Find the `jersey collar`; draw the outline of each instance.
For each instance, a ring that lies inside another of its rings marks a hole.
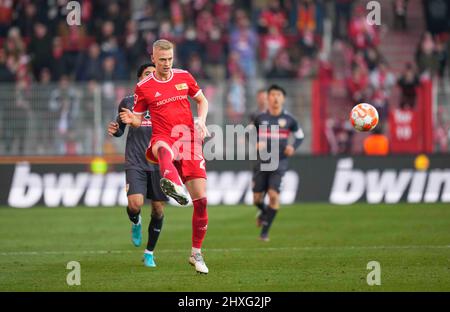
[[[153,74],[153,78],[156,79],[154,80],[160,83],[166,83],[170,81],[173,77],[174,76],[173,69],[170,70],[171,75],[170,75],[169,79],[168,79],[164,81],[157,79],[156,75]]]

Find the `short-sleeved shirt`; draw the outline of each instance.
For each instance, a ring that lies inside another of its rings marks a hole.
[[[125,154],[125,170],[132,169],[147,171],[155,171],[159,170],[158,166],[150,163],[146,160],[145,153],[148,145],[152,136],[152,123],[150,115],[148,111],[146,111],[144,118],[139,128],[129,127],[126,143]],[[134,103],[134,96],[131,95],[123,98],[118,107],[118,113],[120,113],[122,108],[126,108],[132,110]],[[119,124],[119,129],[115,136],[120,136],[124,133],[126,126],[118,116],[115,121]]]
[[[142,81],[138,83],[135,90],[134,107],[133,109],[134,113],[143,114],[148,110],[152,116],[153,132],[153,137],[166,136],[173,137],[172,132],[175,126],[183,125],[187,126],[191,131],[193,139],[194,131],[194,123],[189,101],[188,96],[193,98],[200,94],[201,90],[192,75],[187,71],[179,69],[172,69],[171,74],[168,80],[164,81],[159,80],[152,74]]]
[[[258,137],[258,141],[265,140],[267,144],[267,150],[270,154],[272,147],[271,140],[277,140],[279,145],[279,158],[280,162],[279,167],[280,170],[287,170],[288,162],[288,157],[284,153],[284,151],[289,142],[290,135],[302,130],[301,129],[296,119],[284,109],[281,114],[277,116],[271,115],[268,111],[261,113],[255,117],[254,124],[257,130]],[[274,133],[271,130],[271,126],[279,126],[278,131]],[[258,162],[270,162],[270,160],[264,161],[260,160],[258,156]],[[265,126],[267,127],[260,127]]]

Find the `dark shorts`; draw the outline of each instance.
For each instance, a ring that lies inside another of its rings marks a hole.
[[[159,170],[153,171],[147,171],[132,169],[128,169],[126,172],[126,184],[127,196],[137,194],[141,194],[154,201],[168,201],[168,197],[163,193],[160,187],[160,179],[161,179]]]
[[[270,188],[280,193],[282,179],[286,171],[285,170],[267,171],[263,171],[255,169],[253,173],[253,192],[259,193],[261,192],[266,193]]]

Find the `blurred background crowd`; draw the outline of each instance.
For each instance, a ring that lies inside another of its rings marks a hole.
[[[214,95],[220,84],[225,86],[221,101],[214,103],[223,107],[223,122],[246,123],[248,115],[257,109],[255,97],[259,86],[253,82],[286,79],[293,88],[317,78],[340,81],[337,91],[339,100],[333,100],[327,127],[327,135],[332,153],[353,153],[353,133],[345,118],[333,113],[361,102],[369,102],[378,107],[382,120],[386,120],[390,106],[415,109],[416,89],[422,79],[435,79],[444,85],[448,78],[449,24],[450,9],[447,1],[431,0],[437,3],[431,9],[421,0],[382,0],[383,14],[389,12],[389,20],[383,15],[381,26],[367,24],[366,1],[344,0],[259,0],[245,1],[223,0],[173,0],[167,1],[81,0],[81,26],[67,26],[67,0],[0,0],[0,73],[1,131],[1,154],[45,153],[50,148],[57,154],[82,154],[92,152],[101,140],[96,134],[95,109],[100,109],[104,123],[113,118],[120,98],[131,92],[138,65],[149,61],[152,43],[159,38],[169,39],[176,44],[176,67],[187,69],[200,81],[205,81],[204,92]],[[444,152],[448,141],[449,121],[444,118],[440,127]],[[26,151],[26,137],[31,131],[40,143],[33,151]],[[74,131],[77,120],[84,120],[84,126]],[[114,153],[114,147],[103,146],[101,151]],[[95,107],[100,96],[101,108]],[[399,94],[392,103],[393,93]],[[29,118],[35,120],[30,127]]]

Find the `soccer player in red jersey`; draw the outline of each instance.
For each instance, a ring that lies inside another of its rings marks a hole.
[[[208,133],[205,123],[208,111],[208,102],[195,80],[190,73],[184,70],[172,68],[173,62],[173,44],[167,40],[161,39],[153,44],[152,60],[156,66],[156,71],[136,85],[133,112],[125,108],[120,115],[121,121],[134,127],[139,127],[144,113],[149,110],[153,125],[153,134],[146,155],[149,162],[158,162],[162,178],[160,182],[162,191],[182,205],[188,204],[188,197],[182,185],[184,183],[192,199],[194,208],[192,220],[192,249],[189,263],[194,266],[197,272],[207,274],[208,270],[201,252],[201,248],[206,232],[208,220],[207,210],[205,161],[202,150],[203,139]],[[198,119],[195,125],[188,96],[194,99],[197,104]]]

